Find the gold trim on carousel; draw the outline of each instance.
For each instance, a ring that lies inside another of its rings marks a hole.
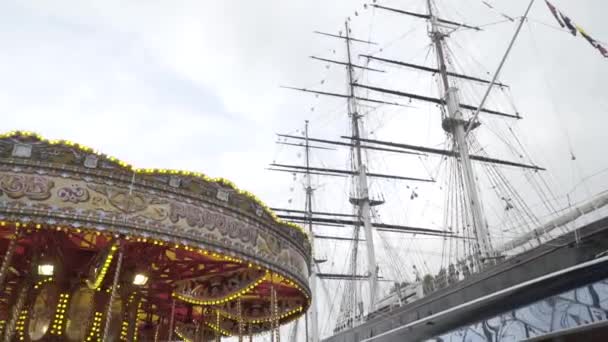
[[[209,300],[199,300],[194,297],[174,292],[172,294],[173,297],[191,304],[198,305],[217,305],[232,301],[248,293],[254,289],[262,283],[267,277],[270,272],[266,270],[264,275],[263,275],[257,280],[252,284],[241,290],[227,296],[219,299]]]
[[[217,326],[216,324],[205,322],[205,326],[206,325],[214,331],[219,333],[225,336],[232,336],[232,333]]]
[[[101,269],[97,275],[95,281],[92,283],[89,279],[85,280],[88,287],[93,290],[98,290],[100,287],[110,266],[115,254],[118,249],[118,245],[112,245],[108,254],[105,259]]]
[[[279,319],[281,320],[285,319],[302,312],[303,310],[303,306],[299,306],[283,314],[279,315]],[[258,324],[263,323],[270,322],[275,318],[255,319],[248,319],[244,317],[240,317],[244,322],[252,324]],[[238,317],[232,314],[222,310],[218,310],[223,317],[233,320],[238,321]]]
[[[176,327],[174,331],[177,336],[182,340],[185,342],[191,342],[194,341],[188,338],[183,334],[181,332],[179,329],[179,328]]]
[[[256,196],[249,191],[241,190],[231,181],[221,177],[215,178],[210,177],[202,173],[189,171],[166,169],[135,168],[133,165],[102,153],[86,146],[66,140],[49,140],[34,132],[24,131],[18,130],[0,134],[0,139],[18,137],[33,137],[42,142],[46,142],[52,145],[62,145],[78,149],[83,152],[95,154],[100,157],[104,157],[111,161],[116,163],[120,166],[139,174],[169,174],[196,177],[208,182],[215,183],[230,187],[236,192],[247,197],[261,207],[276,223],[299,231],[309,238],[308,233],[300,226],[296,224],[282,220],[265,204]]]

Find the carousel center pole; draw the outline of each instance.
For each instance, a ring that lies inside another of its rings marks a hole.
[[[106,317],[104,329],[103,337],[102,341],[107,341],[109,333],[112,316],[112,307],[113,303],[116,293],[122,265],[123,253],[123,249],[119,240],[117,246],[113,246],[110,248],[118,248],[118,257],[115,271],[111,291],[109,301],[107,305],[106,313]],[[137,328],[136,326],[133,333],[137,334]],[[134,323],[135,325],[137,320],[136,319]]]

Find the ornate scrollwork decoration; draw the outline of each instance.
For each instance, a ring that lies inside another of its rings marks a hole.
[[[51,190],[54,186],[54,182],[44,177],[33,175],[24,175],[4,174],[0,176],[0,194],[4,193],[9,197],[13,199],[17,199],[25,197],[31,200],[45,200],[51,197]]]
[[[57,195],[62,201],[66,202],[79,203],[88,201],[90,197],[88,190],[73,183],[70,187],[64,187],[57,190]]]

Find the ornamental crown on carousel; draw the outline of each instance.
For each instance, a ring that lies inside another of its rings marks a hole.
[[[210,178],[199,173],[153,169],[137,169],[121,161],[68,141],[49,141],[29,132],[13,132],[0,136],[0,333],[2,341],[207,341],[233,336],[248,340],[260,333],[269,332],[278,340],[279,326],[297,318],[305,312],[310,304],[308,277],[311,253],[308,237],[300,227],[280,221],[271,211],[250,193],[240,190],[227,180]]]

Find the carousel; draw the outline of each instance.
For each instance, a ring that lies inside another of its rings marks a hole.
[[[300,227],[280,221],[273,213],[250,193],[240,190],[226,179],[214,179],[192,172],[152,169],[137,169],[124,162],[68,141],[50,141],[29,132],[11,132],[0,137],[0,335],[1,341],[218,341],[226,336],[246,342],[261,334],[279,340],[279,327],[303,314],[311,304],[308,276],[311,254],[308,237]]]

